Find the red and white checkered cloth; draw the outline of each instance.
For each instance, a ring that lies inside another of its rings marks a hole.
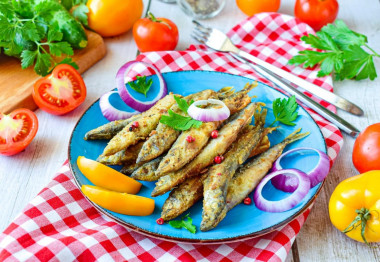
[[[309,209],[287,225],[267,235],[249,240],[227,244],[206,245],[179,244],[148,237],[125,228],[98,212],[83,196],[75,184],[66,161],[53,180],[29,203],[25,209],[0,236],[0,261],[96,261],[122,260],[135,261],[240,261],[256,259],[258,261],[284,261],[296,236],[309,214]],[[287,66],[287,61],[300,50],[306,49],[304,45],[299,39],[303,34],[314,33],[310,28],[291,17],[274,13],[257,15],[242,22],[230,31],[229,35],[238,46],[266,61],[300,76],[332,92],[331,77],[316,78],[316,69],[309,70]],[[201,46],[191,46],[188,51],[154,52],[141,55],[137,59],[155,64],[162,72],[186,70],[208,70],[225,72],[249,77],[268,83],[265,79],[261,79],[251,68],[235,60],[229,55],[208,50]],[[337,128],[312,111],[308,110],[321,129],[326,141],[331,161],[335,160],[343,143],[341,134]],[[331,110],[336,110],[329,104],[320,102]]]

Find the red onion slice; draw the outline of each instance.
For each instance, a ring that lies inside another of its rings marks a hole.
[[[126,111],[123,111],[116,108],[111,104],[110,99],[111,95],[115,95],[116,96],[120,99],[120,98],[117,91],[112,91],[105,94],[100,98],[99,103],[100,108],[102,113],[104,117],[110,121],[113,121],[123,119],[127,119],[136,114],[141,113],[132,109],[131,110],[130,112]],[[121,102],[124,104],[123,100]]]
[[[310,181],[307,175],[303,172],[296,169],[283,169],[269,174],[264,177],[259,184],[256,189],[254,193],[254,201],[258,209],[268,212],[282,212],[287,211],[291,209],[301,202],[303,198],[307,195],[310,189]],[[265,185],[272,179],[283,174],[290,174],[293,176],[295,176],[298,181],[298,186],[296,190],[292,194],[286,198],[276,201],[271,201],[264,198],[262,194],[262,191]]]
[[[194,119],[197,120],[204,122],[219,121],[227,119],[230,115],[230,111],[228,107],[221,101],[216,99],[210,99],[206,100],[199,100],[191,104],[191,105],[188,109],[188,115]],[[203,106],[208,105],[208,104],[220,106],[220,108],[202,108],[198,106]]]
[[[322,182],[328,174],[330,169],[330,160],[327,154],[319,150],[312,148],[303,147],[301,148],[296,148],[288,151],[281,155],[275,162],[272,168],[272,171],[275,171],[283,169],[280,163],[282,159],[286,156],[295,152],[304,151],[313,151],[318,154],[319,158],[317,165],[310,171],[306,173],[310,180],[311,184],[311,188],[312,188]],[[298,185],[298,180],[293,176],[284,175],[280,175],[275,177],[272,181],[273,186],[280,190],[287,192],[294,192]]]
[[[116,83],[119,94],[121,98],[127,105],[136,110],[142,112],[147,110],[153,106],[157,101],[164,97],[167,93],[167,87],[162,75],[156,67],[151,64],[145,62],[139,61],[130,61],[122,66],[118,71],[116,77]],[[126,83],[133,81],[133,77],[129,76],[129,73],[139,65],[142,67],[134,71],[142,71],[145,69],[152,69],[158,77],[159,83],[160,88],[158,94],[149,101],[141,101],[131,95],[127,88]]]

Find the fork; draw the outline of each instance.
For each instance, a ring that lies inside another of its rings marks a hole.
[[[230,52],[233,57],[239,61],[244,63],[252,67],[255,71],[287,92],[296,96],[296,98],[315,111],[340,128],[340,129],[353,137],[356,137],[360,131],[355,127],[336,114],[329,110],[310,98],[275,74],[266,68],[256,64],[250,63],[249,60],[241,57],[238,54],[240,50],[235,46],[233,44],[229,38],[225,34],[218,30],[204,27],[197,22],[193,21],[197,26],[197,27],[201,27],[203,31],[208,31],[208,33],[200,33],[197,31],[191,36],[198,41],[218,51]],[[213,38],[207,36],[212,35],[211,31],[212,32],[218,32],[214,33],[218,36],[219,41],[224,41],[225,45],[221,42],[217,43],[214,36]],[[235,50],[235,52],[229,51],[227,50]],[[225,37],[220,39],[220,36]],[[329,92],[323,89],[323,91]],[[315,87],[319,88],[318,86]]]
[[[192,37],[199,42],[202,43],[215,50],[235,54],[273,73],[278,76],[283,78],[292,83],[311,93],[343,110],[353,114],[361,116],[363,113],[362,109],[344,98],[341,97],[318,86],[307,81],[284,70],[266,62],[236,47],[228,37],[227,35],[219,30],[207,27],[194,20],[193,21],[196,27],[192,34]]]

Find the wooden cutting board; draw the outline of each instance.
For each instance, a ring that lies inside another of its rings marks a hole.
[[[35,73],[32,67],[22,70],[20,60],[10,57],[4,55],[0,55],[0,112],[4,113],[8,113],[17,108],[27,108],[33,110],[37,108],[32,97],[32,92],[33,84],[41,77]],[[106,55],[106,48],[102,37],[94,32],[87,31],[88,41],[87,47],[81,50],[76,50],[72,59],[79,65],[79,72],[82,73],[85,71]]]

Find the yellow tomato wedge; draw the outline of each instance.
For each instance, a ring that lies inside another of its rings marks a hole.
[[[114,212],[127,215],[140,216],[146,216],[152,214],[154,210],[155,206],[155,201],[149,198],[133,195],[125,193],[121,193],[112,191],[98,187],[89,185],[83,185],[81,189],[84,194],[93,202],[98,205],[104,208]]]
[[[137,194],[141,188],[142,184],[131,178],[107,166],[93,160],[88,159],[80,155],[77,160],[77,164],[80,170],[94,185],[110,190],[118,192],[133,194]]]

